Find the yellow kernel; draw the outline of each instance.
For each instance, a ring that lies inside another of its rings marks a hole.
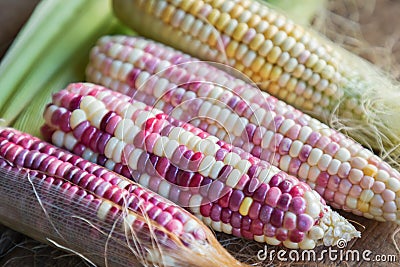
[[[269,26],[271,27],[267,27],[269,28],[265,31],[264,35],[265,34],[266,39],[272,39],[272,38],[279,30],[276,26],[272,25]]]
[[[234,6],[230,12],[231,17],[233,18],[237,18],[243,11],[244,10],[242,6],[237,4],[235,5]]]
[[[204,2],[202,1],[194,1],[194,2],[189,11],[192,15],[197,15],[197,14],[200,10],[204,4]]]
[[[243,71],[245,68],[245,66],[239,62],[236,62],[234,66],[237,71],[242,72],[243,72]]]
[[[270,52],[269,54],[268,52],[267,58],[268,62],[272,63],[276,63],[276,62],[281,54],[282,52],[280,48],[276,46],[275,47],[274,46]]]
[[[362,169],[365,175],[373,177],[375,177],[378,171],[377,167],[373,165],[369,164]]]
[[[260,71],[260,76],[264,79],[268,79],[272,70],[272,64],[268,63],[267,63],[263,65]]]
[[[327,64],[325,60],[319,59],[315,64],[313,67],[313,70],[316,72],[320,72],[324,69]]]
[[[162,18],[165,23],[169,23],[175,11],[175,7],[171,5],[168,5],[164,10],[162,14]]]
[[[222,13],[219,17],[215,25],[215,26],[217,29],[222,31],[226,26],[231,18],[229,14],[225,13]]]
[[[277,81],[282,74],[283,71],[281,67],[277,66],[276,66],[272,69],[271,74],[271,78],[270,76],[271,81]]]
[[[242,22],[238,24],[232,36],[235,40],[240,41],[244,35],[247,31],[248,29],[248,25],[246,23],[242,23]]]
[[[288,91],[287,90],[283,90],[283,88],[278,85],[276,86],[279,88],[278,93],[278,98],[282,99],[286,99],[288,94]]]
[[[260,33],[257,33],[252,40],[249,45],[252,50],[258,50],[258,49],[265,40],[264,35]]]
[[[357,209],[362,212],[365,213],[369,211],[369,204],[361,201],[360,200],[357,204]]]
[[[216,21],[217,21],[221,13],[220,12],[218,9],[213,9],[210,13],[207,18],[209,23],[213,25],[214,25]]]
[[[234,57],[237,49],[239,45],[239,43],[238,42],[233,40],[234,41],[231,41],[228,45],[226,49],[227,56],[230,57]]]
[[[215,8],[219,8],[224,2],[224,0],[214,0],[209,4]]]
[[[243,216],[247,216],[251,205],[253,203],[253,199],[249,197],[245,197],[242,202],[239,209],[239,213]]]
[[[265,63],[265,59],[262,57],[258,57],[252,62],[251,66],[251,70],[255,72],[258,72],[264,64]],[[253,76],[253,80],[256,82],[254,78]]]
[[[184,1],[181,1],[180,4],[180,8],[185,11],[188,11],[195,1],[193,0],[188,0]]]
[[[249,20],[247,22],[248,26],[252,28],[253,27],[254,27],[260,23],[261,19],[261,17],[259,15],[255,14],[253,14]]]
[[[273,95],[277,95],[279,92],[280,96],[278,97],[284,97],[285,95],[285,91],[283,92],[281,92],[281,87],[275,82],[271,82],[268,86],[268,92]]]
[[[214,32],[213,30],[208,37],[207,43],[212,47],[216,46],[218,38],[218,33]]]

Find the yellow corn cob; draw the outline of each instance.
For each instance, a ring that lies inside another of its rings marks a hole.
[[[353,56],[312,32],[307,30],[260,2],[249,0],[207,0],[203,1],[181,0],[176,1],[168,0],[113,0],[114,11],[121,20],[143,35],[170,45],[204,60],[211,60],[227,64],[242,72],[249,77],[262,89],[307,113],[347,133],[361,143],[376,150],[384,151],[394,156],[399,154],[397,148],[400,138],[400,124],[396,118],[399,110],[398,103],[400,96],[393,87],[392,81],[361,59]]]

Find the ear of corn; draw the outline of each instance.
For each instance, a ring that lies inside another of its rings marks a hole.
[[[52,104],[48,105],[44,113],[46,125],[43,129],[43,136],[58,146],[62,146],[83,157],[136,180],[142,185],[187,208],[215,230],[275,245],[282,244],[290,248],[311,248],[320,243],[327,245],[335,244],[338,237],[349,239],[359,235],[352,225],[329,208],[316,192],[307,185],[240,149],[232,146],[188,124],[172,118],[158,110],[103,87],[92,84],[78,84],[70,84],[68,88],[53,95]],[[328,230],[330,226],[343,234],[333,235]]]
[[[207,227],[187,212],[158,195],[114,173],[24,133],[11,129],[1,129],[0,134],[0,173],[2,177],[0,188],[1,207],[9,212],[0,214],[1,221],[41,241],[73,250],[100,265],[107,263],[116,266],[139,266],[137,264],[171,266],[241,266],[219,244]]]
[[[400,189],[400,174],[386,163],[359,144],[303,113],[248,84],[212,66],[166,46],[141,38],[122,36],[107,36],[100,39],[97,46],[92,49],[90,61],[86,71],[88,80],[100,84],[127,95],[125,102],[131,97],[162,110],[176,119],[186,121],[219,138],[242,148],[253,155],[274,165],[280,169],[305,181],[323,197],[333,207],[353,212],[354,214],[382,221],[393,221],[400,223],[398,208]]]
[[[186,0],[173,1],[169,0],[146,1],[142,0],[114,0],[113,5],[116,15],[125,23],[143,35],[170,45],[204,60],[209,60],[224,63],[244,73],[262,89],[307,113],[341,130],[366,146],[381,152],[383,156],[390,156],[395,159],[399,155],[400,125],[398,118],[400,96],[398,92],[399,85],[364,61],[344,51],[312,32],[296,24],[281,14],[257,1],[247,0],[196,1]]]

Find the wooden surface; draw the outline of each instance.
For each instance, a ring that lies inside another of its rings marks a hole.
[[[395,35],[399,32],[400,18],[400,0],[376,0],[376,6],[372,11],[360,9],[360,19],[362,32],[364,33],[365,41],[376,48],[375,53],[366,53],[362,50],[360,54],[368,55],[371,60],[375,60],[385,68],[389,64],[382,60],[385,55],[391,63],[391,72],[398,77],[397,67],[400,61],[399,43],[400,35]],[[386,263],[358,261],[339,261],[331,262],[327,255],[322,261],[310,262],[281,262],[275,258],[273,262],[277,265],[340,266],[400,266],[400,255],[396,244],[400,245],[400,234],[396,234],[397,225],[390,223],[379,223],[341,212],[345,216],[357,224],[359,229],[363,234],[361,239],[351,241],[343,251],[351,249],[356,250],[361,254],[365,250],[371,250],[370,259],[380,255],[394,255],[398,258],[396,263]],[[86,266],[76,257],[68,256],[60,261],[59,256],[63,253],[41,245],[14,232],[0,227],[0,266]],[[20,28],[29,15],[32,9],[39,0],[0,0],[0,58]],[[264,249],[263,245],[236,239],[232,241],[230,237],[223,235],[218,235],[221,241],[231,251],[240,251],[237,255],[243,260],[249,260],[249,263],[259,266],[267,265],[270,260],[260,261],[255,257],[259,249]],[[338,9],[336,5],[329,4],[336,12],[342,15],[350,11],[355,0],[336,0],[345,3]],[[335,31],[340,31],[341,27],[333,22],[330,29],[328,29],[328,35],[334,35]],[[317,255],[321,252],[324,248],[318,248]],[[280,249],[270,246],[269,249]],[[6,251],[10,252],[5,255]]]

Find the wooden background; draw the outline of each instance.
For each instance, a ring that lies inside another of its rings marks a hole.
[[[391,72],[395,77],[400,78],[400,0],[334,0],[328,2],[328,11],[315,21],[316,28],[322,30],[330,37],[344,44],[348,48],[365,57]],[[361,252],[367,249],[372,251],[371,257],[378,255],[396,255],[398,262],[392,263],[341,261],[331,262],[327,259],[319,262],[280,262],[275,259],[273,263],[279,266],[283,265],[332,266],[400,266],[400,252],[397,248],[397,244],[400,245],[400,234],[395,234],[399,226],[389,223],[379,223],[348,214],[340,213],[358,224],[358,228],[362,233],[362,238],[350,242],[345,249],[356,249]],[[87,266],[79,258],[69,255],[36,242],[0,225],[0,266]],[[0,0],[0,58],[5,52],[34,7],[40,1],[36,0]],[[270,264],[268,260],[261,262],[254,260],[258,250],[263,248],[263,245],[237,239],[233,240],[229,236],[219,234],[218,236],[222,243],[232,252],[237,252],[236,256],[257,266],[262,266]]]

